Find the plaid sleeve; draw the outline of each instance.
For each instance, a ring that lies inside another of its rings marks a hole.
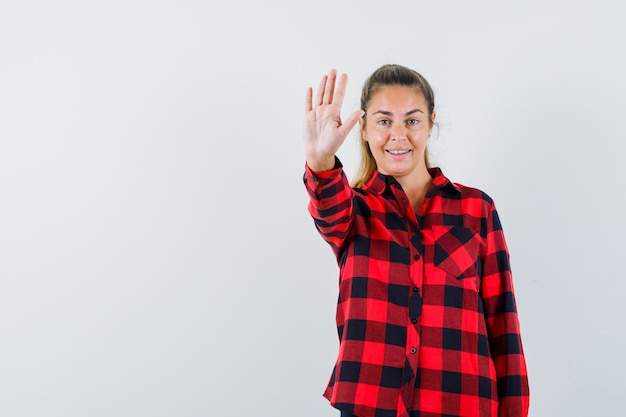
[[[501,225],[495,206],[492,201],[485,224],[486,228],[486,242],[483,263],[483,273],[481,285],[481,290],[489,336],[490,349],[496,369],[499,401],[499,417],[527,417],[529,407],[529,390],[527,372],[522,346],[508,251]]]
[[[315,172],[305,165],[304,183],[310,198],[308,210],[314,220],[317,229],[326,242],[330,245],[338,259],[345,242],[350,232],[353,221],[353,191],[349,184],[344,172],[340,161],[336,159],[335,167],[331,170],[322,172]]]

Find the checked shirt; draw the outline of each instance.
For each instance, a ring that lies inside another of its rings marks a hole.
[[[499,219],[492,199],[479,190],[450,182],[437,167],[429,170],[433,179],[421,209],[416,214],[398,182],[392,177],[375,172],[371,180],[359,190],[351,188],[338,159],[336,167],[330,171],[314,172],[305,166],[304,182],[310,197],[309,209],[318,230],[336,255],[340,271],[339,294],[336,318],[340,344],[338,357],[324,396],[338,409],[362,417],[527,417],[529,403],[529,392],[526,366],[523,353],[507,248]]]

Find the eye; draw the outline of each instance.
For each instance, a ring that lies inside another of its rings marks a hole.
[[[390,123],[390,121],[386,119],[381,119],[377,121],[377,124],[381,126],[388,126]]]
[[[413,126],[417,125],[419,124],[419,120],[417,119],[409,119],[407,122],[408,125]]]

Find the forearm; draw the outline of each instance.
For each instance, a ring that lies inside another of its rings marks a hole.
[[[528,416],[529,400],[529,390],[527,369],[522,344],[520,327],[515,297],[508,250],[497,212],[493,206],[488,218],[489,229],[486,234],[485,249],[482,260],[481,296],[483,300],[484,312],[489,335],[490,352],[495,368],[497,376],[499,403],[499,417],[524,417]]]
[[[339,160],[335,158],[331,169],[320,172],[313,171],[307,162],[304,177],[304,182],[310,198],[308,209],[315,222],[317,228],[322,237],[330,244],[337,256],[350,234],[353,221],[353,192],[346,177]]]

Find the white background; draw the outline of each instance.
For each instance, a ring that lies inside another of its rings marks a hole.
[[[524,343],[531,380],[531,417],[622,415],[626,370],[624,240],[626,236],[624,185],[626,66],[622,2],[488,1],[152,1],[3,1],[0,5],[0,414],[4,416],[206,416],[317,417],[338,415],[321,396],[338,349],[334,318],[338,274],[331,251],[319,237],[306,210],[307,199],[301,179],[304,163],[301,126],[304,91],[332,67],[351,76],[344,114],[357,109],[359,92],[366,76],[383,63],[401,63],[422,72],[435,88],[440,128],[430,143],[436,162],[451,179],[483,189],[496,200],[509,243]],[[339,154],[351,175],[357,164],[356,135],[352,135]]]

